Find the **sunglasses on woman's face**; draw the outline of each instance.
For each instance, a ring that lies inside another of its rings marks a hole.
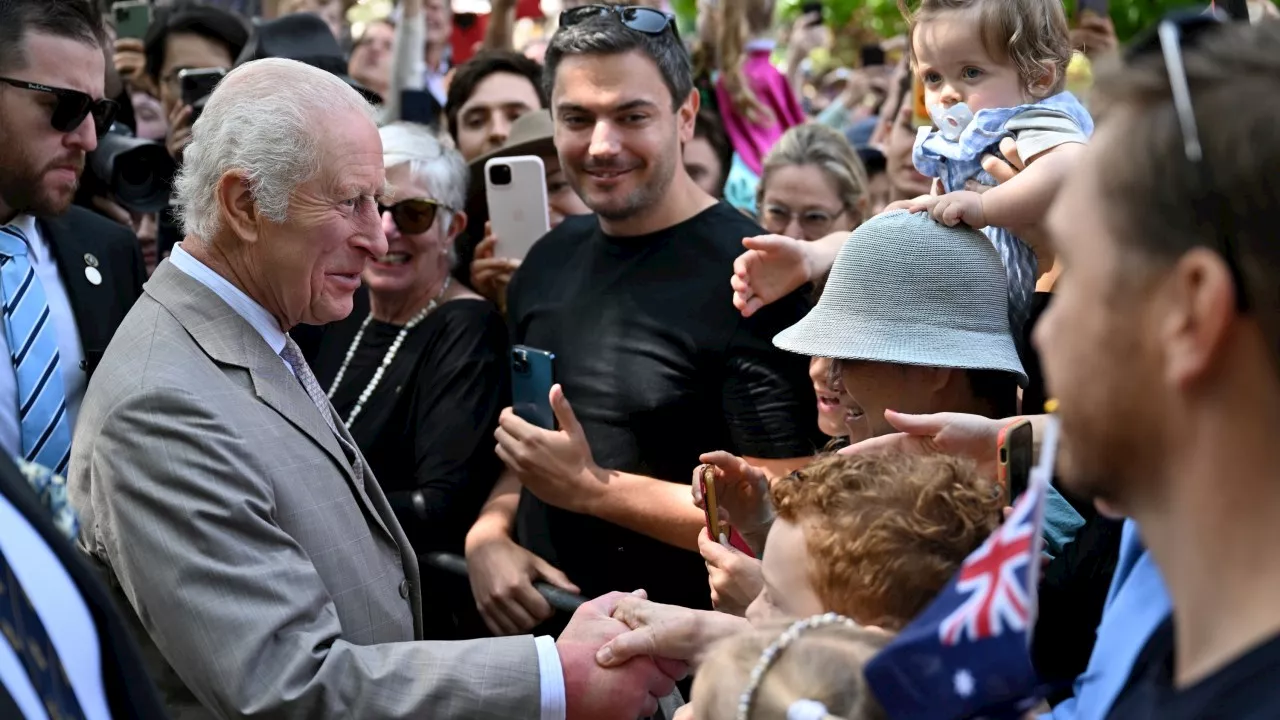
[[[117,103],[107,99],[94,100],[90,95],[76,90],[57,88],[31,82],[0,77],[0,82],[22,89],[55,95],[56,101],[51,117],[51,126],[60,132],[67,133],[74,132],[89,115],[93,115],[96,137],[101,138],[110,129],[118,109]]]
[[[624,26],[630,29],[650,35],[661,35],[669,26],[675,38],[679,39],[674,18],[666,13],[649,7],[633,6],[586,5],[561,12],[559,25],[563,27],[571,27],[594,18],[615,15]]]
[[[439,209],[446,206],[435,200],[424,198],[416,198],[400,201],[388,206],[379,204],[378,208],[380,217],[387,213],[391,213],[392,219],[399,231],[404,234],[419,234],[425,232],[431,228],[436,218]]]

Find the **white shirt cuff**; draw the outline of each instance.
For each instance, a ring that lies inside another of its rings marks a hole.
[[[567,711],[563,673],[558,652],[553,639],[548,636],[540,636],[535,638],[539,666],[541,697],[541,709],[540,720],[565,720]]]

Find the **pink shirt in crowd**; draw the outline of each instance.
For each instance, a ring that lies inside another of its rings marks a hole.
[[[745,80],[759,101],[772,112],[773,122],[767,126],[756,125],[738,113],[724,84],[722,75],[715,81],[715,92],[725,130],[733,149],[752,172],[760,174],[764,157],[788,129],[805,121],[803,111],[786,79],[769,61],[774,45],[773,41],[753,41],[746,46],[747,55],[743,68]]]

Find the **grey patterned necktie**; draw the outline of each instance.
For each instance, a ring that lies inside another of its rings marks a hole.
[[[286,335],[286,345],[280,355],[292,368],[297,379],[313,403],[320,412],[335,438],[343,450],[352,468],[358,487],[363,483],[363,465],[355,448],[350,445],[337,430],[328,398],[321,387],[303,356],[301,350],[294,340]]]

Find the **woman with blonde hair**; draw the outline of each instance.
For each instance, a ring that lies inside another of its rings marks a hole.
[[[815,123],[807,123],[790,128],[764,159],[757,196],[760,222],[767,232],[810,241],[817,240],[833,232],[854,230],[868,214],[868,182],[865,170],[855,150],[841,133],[827,126]]]

